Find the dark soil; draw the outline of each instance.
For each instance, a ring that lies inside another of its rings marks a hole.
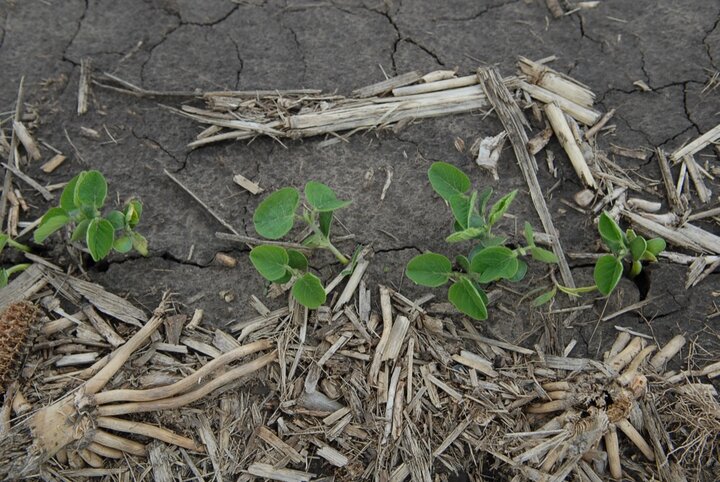
[[[720,89],[700,94],[711,74],[720,68],[720,4],[708,0],[643,2],[605,1],[596,8],[553,20],[542,1],[414,1],[324,2],[144,0],[111,1],[79,0],[37,2],[1,0],[0,17],[0,111],[13,108],[21,75],[25,77],[27,103],[40,113],[36,137],[65,153],[70,159],[50,176],[42,173],[37,162],[22,168],[41,183],[65,182],[81,169],[100,169],[108,178],[113,199],[139,196],[146,205],[140,230],[150,241],[150,257],[113,255],[107,263],[85,265],[91,279],[152,309],[166,288],[178,294],[178,300],[205,309],[207,322],[218,325],[252,317],[251,294],[274,306],[283,300],[265,300],[266,285],[250,265],[246,249],[216,239],[213,234],[224,229],[162,173],[169,169],[239,231],[254,235],[251,216],[261,197],[242,192],[232,181],[233,174],[244,174],[269,190],[288,185],[300,187],[310,178],[325,182],[354,203],[339,218],[358,244],[372,244],[377,252],[369,270],[369,287],[384,282],[411,297],[425,292],[403,277],[405,263],[424,249],[454,254],[443,240],[451,228],[447,209],[429,188],[425,172],[432,161],[449,161],[470,173],[477,186],[493,185],[497,193],[521,190],[511,214],[539,226],[523,177],[509,148],[500,160],[498,183],[453,146],[457,136],[469,147],[478,137],[497,134],[503,128],[495,116],[463,115],[423,121],[398,131],[354,135],[349,142],[319,149],[319,138],[279,144],[269,139],[223,144],[189,152],[184,146],[201,130],[198,125],[167,110],[155,100],[142,99],[94,87],[89,112],[78,118],[76,107],[80,59],[91,56],[96,72],[109,72],[149,90],[316,88],[347,94],[354,88],[382,80],[381,66],[388,74],[458,67],[464,75],[483,65],[497,65],[504,74],[512,74],[518,54],[533,58],[557,55],[553,67],[591,86],[603,111],[615,108],[616,131],[600,142],[633,148],[675,148],[720,123]],[[714,296],[719,289],[717,272],[690,291],[683,290],[685,268],[664,262],[650,269],[649,306],[598,325],[599,314],[609,313],[641,298],[637,285],[625,280],[609,302],[601,301],[558,335],[565,343],[577,338],[576,354],[597,354],[614,338],[614,324],[655,335],[661,343],[678,333],[699,334],[707,349],[717,348]],[[556,154],[562,183],[546,197],[567,252],[599,251],[592,220],[562,204],[582,187],[560,147],[554,140],[547,147]],[[543,321],[562,322],[564,315],[543,315],[509,292],[499,302],[517,313],[515,317],[497,308],[479,330],[514,341],[531,332],[543,333]],[[653,157],[644,162],[617,156],[616,162],[649,178],[661,179]],[[24,219],[33,220],[49,206],[31,190],[20,186],[34,209]],[[544,271],[534,270],[516,289],[521,293],[547,282]],[[327,280],[340,268],[322,253],[312,262]],[[240,261],[233,270],[211,262],[218,251],[230,253]],[[591,281],[591,265],[574,262],[573,273],[578,281]],[[548,173],[541,153],[540,185],[549,190],[556,182]],[[71,263],[59,245],[47,252],[56,263]],[[379,199],[388,168],[395,175],[384,202]],[[101,140],[83,137],[80,127],[98,130]],[[653,91],[643,93],[632,84],[642,79]],[[235,301],[223,301],[220,291],[232,290]],[[516,226],[506,220],[502,229],[514,236]],[[355,248],[352,240],[339,245],[348,254]],[[716,157],[700,156],[701,162],[717,163]],[[182,99],[167,99],[165,104],[177,107]],[[717,234],[718,225],[701,224]],[[720,184],[711,185],[717,200]],[[46,160],[53,153],[43,147]]]

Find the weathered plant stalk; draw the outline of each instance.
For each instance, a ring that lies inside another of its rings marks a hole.
[[[191,450],[201,452],[205,449],[188,438],[176,434],[168,430],[145,423],[126,420],[118,418],[99,416],[96,421],[98,427],[116,431],[142,435],[153,438]]]
[[[270,348],[273,343],[269,340],[260,340],[255,342],[239,347],[211,361],[187,377],[171,385],[143,390],[120,389],[108,391],[95,395],[95,403],[100,406],[109,403],[127,401],[149,401],[167,398],[184,392],[206,379],[211,373],[228,364],[245,356]]]
[[[151,411],[175,409],[196,401],[215,390],[241,377],[254,372],[269,364],[277,359],[277,351],[273,351],[252,361],[237,367],[227,372],[203,386],[199,389],[176,397],[143,402],[135,402],[113,405],[103,405],[97,408],[97,412],[99,416],[113,416],[134,413],[139,413]]]

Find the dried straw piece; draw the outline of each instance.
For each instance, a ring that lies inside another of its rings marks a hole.
[[[131,421],[113,417],[105,417],[101,416],[96,419],[97,426],[111,430],[128,433],[147,436],[167,443],[172,444],[191,450],[198,452],[202,452],[203,448],[188,438],[180,436],[168,430],[141,422]]]
[[[687,155],[692,155],[703,149],[706,146],[720,139],[720,124],[719,124],[713,128],[686,145],[672,153],[670,157],[672,161],[677,162]]]
[[[57,154],[48,161],[41,166],[41,170],[47,174],[51,173],[61,165],[67,158],[61,154]]]
[[[377,83],[354,90],[352,93],[355,97],[362,98],[377,96],[381,96],[393,90],[393,89],[414,83],[421,79],[422,75],[416,71],[411,71],[385,80]]]
[[[555,228],[536,174],[537,164],[534,158],[527,149],[528,138],[524,128],[528,124],[526,120],[496,69],[479,69],[477,74],[484,92],[488,100],[501,120],[513,147],[519,165],[528,185],[533,203],[543,225],[545,232],[553,236],[553,250],[558,259],[558,264],[563,281],[566,286],[574,288],[575,284],[560,242],[558,232]]]
[[[78,93],[77,114],[80,115],[87,113],[91,81],[92,65],[91,59],[87,58],[81,59]]]
[[[596,188],[597,184],[572,133],[564,114],[556,104],[552,103],[545,106],[545,113],[554,131],[556,136],[565,150],[577,174],[585,185],[592,188]]]
[[[38,161],[42,158],[39,148],[36,142],[25,126],[21,121],[13,120],[13,126],[14,134],[23,145],[24,148],[33,160]]]
[[[581,84],[577,81],[545,65],[533,61],[525,57],[520,56],[518,62],[518,67],[524,74],[528,76],[530,82],[544,88],[578,104],[587,108],[591,108],[594,103],[595,95],[586,85]]]

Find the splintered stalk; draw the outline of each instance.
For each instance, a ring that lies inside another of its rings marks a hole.
[[[188,438],[176,434],[171,431],[145,423],[126,420],[118,418],[101,416],[96,419],[97,426],[103,428],[121,432],[147,436],[158,440],[194,451],[203,452],[204,448]]]

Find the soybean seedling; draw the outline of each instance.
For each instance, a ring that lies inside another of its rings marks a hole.
[[[452,280],[448,293],[448,300],[461,312],[475,319],[482,320],[487,319],[487,297],[481,286],[502,279],[514,282],[522,280],[527,273],[528,265],[522,258],[529,255],[535,260],[547,263],[557,263],[557,258],[552,252],[536,246],[531,226],[526,222],[524,232],[527,246],[506,247],[507,238],[493,234],[492,227],[502,218],[516,196],[517,191],[513,191],[501,198],[490,207],[488,205],[493,189],[487,188],[480,193],[473,191],[469,194],[471,183],[466,174],[448,163],[436,162],[429,168],[428,175],[432,187],[450,206],[454,219],[454,232],[445,239],[449,244],[464,241],[475,241],[467,256],[460,255],[455,257],[456,271],[448,258],[440,254],[428,253],[414,257],[407,265],[406,272],[409,278],[417,284],[430,287],[440,287]]]
[[[595,285],[576,288],[570,288],[558,285],[548,292],[541,295],[534,301],[534,305],[541,305],[552,299],[558,289],[572,296],[578,296],[582,293],[598,290],[602,295],[607,296],[613,292],[625,272],[630,279],[639,275],[643,268],[643,262],[657,262],[657,256],[666,248],[666,241],[661,238],[646,239],[629,228],[624,233],[617,223],[607,212],[603,212],[599,218],[598,229],[601,239],[610,252],[600,257],[595,265],[593,274]]]
[[[301,221],[309,227],[312,233],[303,243],[308,248],[329,250],[344,266],[350,261],[331,243],[330,234],[334,211],[348,206],[352,201],[340,200],[331,188],[319,182],[311,181],[305,185],[304,191],[306,203],[299,215],[300,195],[297,189],[290,187],[283,188],[271,194],[260,203],[253,216],[253,220],[257,233],[267,239],[276,240],[286,235],[293,227],[296,221]],[[280,283],[293,282],[291,293],[299,303],[314,310],[325,302],[326,294],[320,279],[308,271],[308,261],[304,254],[299,251],[272,245],[258,245],[250,251],[250,260],[260,274],[271,282]]]
[[[10,276],[23,271],[29,267],[31,263],[20,263],[7,268],[4,267],[0,268],[0,288],[5,287],[8,283]],[[31,252],[29,247],[10,238],[8,234],[0,234],[0,254],[6,246],[9,246],[23,252]]]
[[[128,201],[123,210],[111,210],[105,217],[101,214],[107,195],[108,186],[104,177],[98,170],[81,172],[68,183],[62,192],[59,206],[48,210],[42,218],[34,233],[34,240],[40,244],[52,234],[68,224],[74,225],[71,241],[84,241],[94,261],[103,260],[113,249],[120,253],[127,253],[133,248],[145,257],[148,253],[148,244],[146,239],[134,230],[140,220],[142,209],[142,203],[134,198]]]

